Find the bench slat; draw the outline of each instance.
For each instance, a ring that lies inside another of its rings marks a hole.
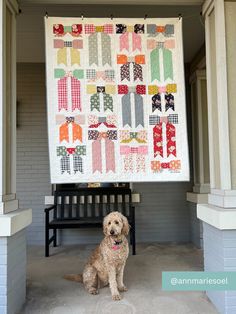
[[[115,200],[114,208],[117,212],[119,208],[118,207],[118,194],[116,194],[114,195],[115,199]]]
[[[126,205],[125,201],[126,197],[126,194],[122,194],[122,214],[124,214],[125,216],[126,212]]]
[[[65,201],[65,197],[63,196],[61,196],[61,203],[60,218],[63,219],[64,217],[64,211]]]
[[[101,194],[99,194],[99,217],[102,218],[103,216],[103,195]]]
[[[96,217],[95,214],[96,200],[96,195],[92,195],[92,199],[91,210],[91,215],[92,217]]]
[[[80,195],[77,195],[76,204],[76,218],[80,218],[80,209],[81,205],[80,200]]]
[[[84,207],[83,205],[84,213],[84,217],[87,217],[88,215],[88,195],[84,195]]]
[[[72,218],[72,214],[73,204],[73,197],[71,194],[69,197],[69,213],[68,217],[71,218]]]
[[[108,214],[111,209],[111,198],[109,193],[107,196],[106,194],[107,199],[106,208],[106,216]]]

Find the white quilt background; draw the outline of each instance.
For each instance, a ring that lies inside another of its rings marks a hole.
[[[177,18],[139,19],[77,18],[47,17],[45,21],[47,100],[48,131],[51,183],[105,182],[189,181],[189,163],[187,135],[182,33],[182,20]],[[130,77],[121,74],[121,69],[124,64],[124,72],[128,67]],[[109,59],[111,53],[111,63],[102,64],[102,58]],[[116,33],[118,23],[124,33]],[[90,64],[97,55],[98,63]],[[95,109],[91,103],[92,95],[95,100]],[[152,98],[156,95],[157,102],[155,107]],[[110,73],[114,73],[114,78],[106,77]],[[138,75],[135,80],[134,66]],[[136,124],[136,118],[139,123],[143,117],[143,123]],[[158,130],[155,134],[153,129],[156,125]],[[130,116],[132,121],[125,124]],[[112,98],[112,108],[108,106]],[[103,100],[107,94],[106,105]],[[105,86],[105,90],[96,88]],[[165,97],[171,101],[168,105]],[[89,33],[84,33],[87,26]],[[141,31],[138,27],[134,25],[141,25]],[[60,98],[61,90],[64,94]]]

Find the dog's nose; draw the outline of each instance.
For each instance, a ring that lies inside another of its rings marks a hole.
[[[112,235],[114,235],[114,230],[111,230],[110,233]]]

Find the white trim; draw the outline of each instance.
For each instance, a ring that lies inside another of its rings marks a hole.
[[[197,217],[201,220],[221,230],[225,230],[236,229],[236,208],[232,209],[226,209],[211,205],[205,204],[198,204],[197,207]]]
[[[201,193],[187,192],[186,197],[187,201],[198,204],[206,204],[208,201],[208,194],[206,193]]]
[[[236,196],[236,190],[225,190],[215,189],[211,189],[211,194],[226,196]]]
[[[213,194],[209,194],[208,201],[208,203],[213,205],[218,206],[225,208],[236,208],[236,196],[225,196]]]
[[[195,184],[193,187],[193,192],[196,193],[208,193],[206,194],[210,193],[210,183],[204,183],[202,184]]]
[[[19,10],[18,2],[15,0],[6,0],[6,6],[8,6],[10,10],[11,10],[13,14],[18,14]]]
[[[227,190],[211,189],[211,193],[209,195],[208,202],[209,204],[225,208],[236,208],[236,190]]]
[[[192,147],[193,165],[193,176],[194,184],[196,184],[196,178],[197,174],[196,167],[197,160],[196,155],[197,155],[196,148],[196,135],[197,125],[195,125],[195,121],[194,116],[195,108],[194,108],[197,104],[197,99],[194,99],[194,95],[195,93],[194,88],[194,84],[196,88],[196,73],[193,74],[195,75],[190,77],[191,83],[191,109],[192,115],[191,113],[192,127]]]
[[[217,91],[217,99],[218,119],[219,141],[219,159],[220,163],[219,167],[220,173],[220,185],[221,189],[231,189],[231,180],[230,157],[229,127],[228,114],[228,96],[227,73],[226,41],[225,26],[225,19],[224,0],[217,0],[215,3],[215,31],[216,53],[216,65],[217,73],[216,71]]]
[[[198,120],[197,118],[198,124],[197,128],[198,132],[198,144],[199,150],[198,154],[199,168],[199,178],[200,184],[204,184],[204,160],[203,141],[203,132],[202,105],[202,96],[201,81],[206,79],[204,78],[200,77],[199,78],[198,73],[196,73],[197,75],[197,83],[196,81],[197,87],[197,110]]]
[[[4,215],[0,215],[0,237],[4,237],[11,236],[21,230],[25,228],[32,223],[32,210],[30,209],[23,209],[21,210],[17,210],[12,213]]]
[[[11,200],[15,200],[16,198],[16,194],[14,193],[10,194],[7,194],[2,196],[2,200],[0,201],[4,202],[11,201]]]
[[[191,106],[192,116],[191,114],[192,120],[192,133],[193,143],[192,147],[193,151],[193,161],[194,183],[193,192],[200,193],[209,193],[209,183],[205,181],[204,159],[203,142],[203,136],[204,138],[203,129],[202,97],[202,93],[201,82],[206,80],[206,70],[196,70],[190,77],[189,81],[191,85]],[[199,173],[199,182],[195,181]],[[194,115],[195,111],[197,116],[196,122]],[[193,90],[194,84],[196,88],[196,91]],[[196,146],[198,146],[198,150],[196,150]],[[197,167],[199,172],[197,174]],[[208,158],[210,156],[205,156]],[[195,122],[197,123],[195,126]]]
[[[206,70],[204,69],[199,69],[201,70],[197,70],[192,73],[189,79],[189,83],[191,84],[192,83],[198,79],[205,79],[206,81]],[[202,67],[204,63],[205,65],[206,67],[205,61],[206,63],[206,59],[204,57],[199,64],[200,64]]]
[[[100,4],[115,5],[122,5],[132,5],[130,4],[137,5],[168,5],[166,6],[173,5],[190,5],[188,6],[195,5],[202,5],[203,1],[204,0],[168,0],[170,1],[162,0],[146,0],[145,2],[142,0],[89,0],[80,0],[78,3],[78,0],[67,0],[65,3],[65,0],[21,0],[21,5],[36,5],[38,4],[53,5],[68,4],[66,5],[75,4],[95,4],[102,5]]]
[[[4,165],[4,149],[3,149],[5,141],[4,138],[4,127],[3,129],[4,116],[5,92],[5,48],[4,50],[5,44],[5,31],[4,33],[5,27],[4,29],[5,21],[5,5],[4,0],[0,0],[0,146],[0,196],[1,196],[6,192],[4,191],[5,185],[5,169],[3,165]],[[2,214],[1,210],[0,214]]]
[[[1,57],[0,64],[0,92],[1,96],[0,101],[0,150],[1,152],[0,159],[0,214],[5,214],[18,209],[18,200],[16,200],[16,15],[18,12],[18,4],[16,0],[0,0],[0,21],[1,25],[0,36],[0,53]],[[9,129],[11,140],[10,139],[11,151],[10,156],[6,156],[6,151],[5,147],[10,144],[6,142],[6,128],[7,126],[5,121],[6,109],[6,100],[5,96],[6,86],[6,71],[5,67],[6,61],[6,53],[5,49],[6,45],[6,12],[7,8],[11,14],[11,32],[10,36],[11,46],[11,95],[10,104],[11,108],[10,113],[11,113]],[[9,194],[5,196],[6,190],[6,175],[9,175],[10,184],[9,189]],[[6,161],[10,162],[10,174],[6,174]]]
[[[16,193],[16,15],[18,12],[18,5],[16,1],[14,0],[6,0],[6,6],[10,11],[12,15],[11,20],[11,32],[12,30],[11,37],[11,105],[11,125],[10,129],[11,141],[11,155],[9,158],[11,165],[11,173],[10,183],[11,193]]]
[[[210,161],[209,165],[210,173],[210,184],[213,189],[215,186],[215,175],[214,166],[215,168],[214,159],[214,158],[213,136],[214,136],[212,128],[213,128],[212,113],[212,86],[211,81],[212,83],[211,76],[211,50],[210,43],[211,39],[210,30],[210,25],[209,16],[206,16],[205,22],[206,52],[206,63],[207,85],[207,92],[208,114],[208,133],[209,153],[209,157]]]
[[[214,5],[214,0],[205,0],[202,7],[202,14],[203,16],[207,15],[211,15],[210,14],[213,9]]]
[[[10,201],[0,203],[0,212],[3,212],[5,214],[10,212],[13,211],[17,210],[19,207],[19,201],[15,199],[13,200],[8,200]]]
[[[203,71],[205,72],[205,78],[206,76],[206,69],[205,71],[206,67],[206,57],[204,56],[200,62],[198,64],[198,70],[199,68],[198,72]]]

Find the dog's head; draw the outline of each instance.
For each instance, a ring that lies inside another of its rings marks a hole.
[[[103,223],[103,231],[106,236],[117,236],[123,234],[126,236],[128,235],[130,226],[129,227],[128,221],[126,217],[120,213],[116,211],[117,212],[112,212],[105,217]]]

